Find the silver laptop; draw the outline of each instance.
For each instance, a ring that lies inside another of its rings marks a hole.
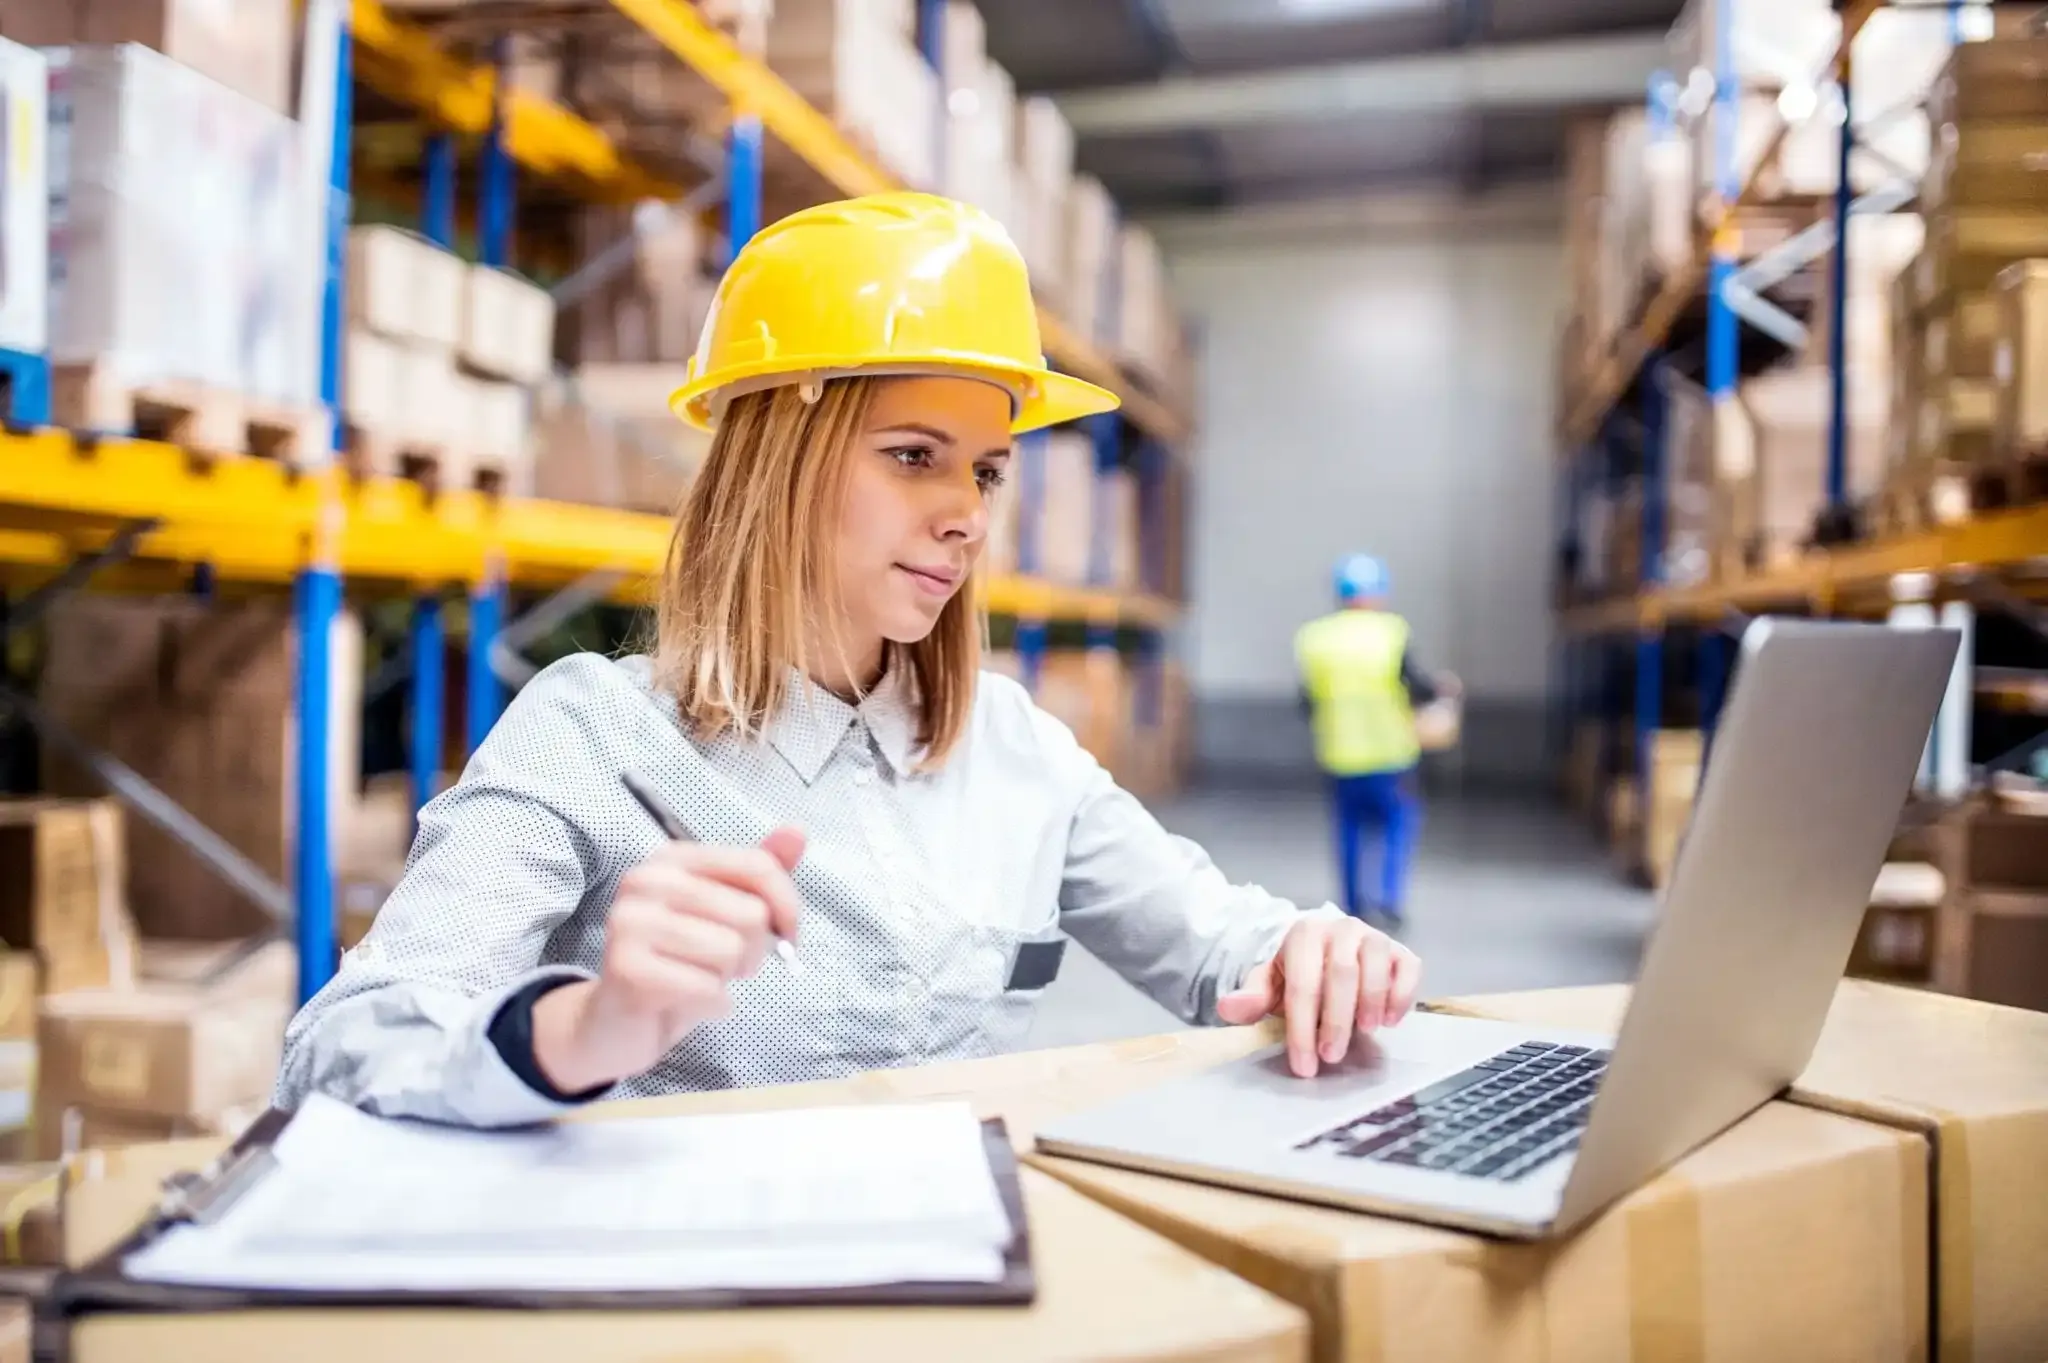
[[[1610,1036],[1420,1013],[1354,1044],[1352,1057],[1308,1080],[1291,1076],[1281,1045],[1049,1123],[1036,1136],[1046,1152],[1526,1239],[1566,1232],[1784,1090],[1806,1065],[1845,965],[1956,658],[1956,632],[1763,619],[1749,626],[1704,781],[1619,1034]]]

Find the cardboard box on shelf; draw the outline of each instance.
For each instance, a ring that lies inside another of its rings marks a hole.
[[[1163,265],[1156,240],[1146,228],[1128,223],[1121,230],[1119,244],[1118,359],[1139,369],[1155,383],[1164,379],[1171,368],[1169,354],[1172,346],[1170,310]]]
[[[0,13],[8,37],[32,47],[134,44],[149,48],[277,113],[291,113],[294,8],[290,0],[7,0]]]
[[[1075,136],[1072,126],[1051,98],[1036,94],[1018,102],[1016,141],[1019,165],[1032,185],[1044,193],[1045,197],[1055,202],[1063,200],[1074,175]]]
[[[483,380],[473,380],[469,382],[470,400],[468,407],[474,421],[463,442],[468,450],[481,464],[507,472],[525,464],[529,454],[528,390],[513,384]]]
[[[1935,917],[1933,983],[1945,991],[1991,1002],[2048,1011],[2048,817],[1998,808],[1974,800],[1948,813],[1936,836],[1936,858],[1947,888]]]
[[[347,239],[346,304],[350,322],[390,340],[452,350],[461,341],[466,268],[461,259],[406,230],[386,225],[362,225],[351,228]]]
[[[2024,123],[1965,123],[1945,125],[1936,140],[1934,155],[1921,187],[1921,210],[1931,214],[1949,209],[2000,208],[2048,211],[2048,120]]]
[[[0,102],[8,112],[8,154],[0,168],[0,253],[4,253],[5,271],[0,276],[0,348],[39,354],[49,345],[48,291],[49,271],[48,63],[42,52],[20,43],[0,40]]]
[[[1004,68],[987,60],[951,85],[946,96],[946,146],[943,191],[949,196],[974,205],[1007,224],[1012,218],[1015,115],[1015,88]]]
[[[667,409],[666,394],[674,388],[675,372],[669,365],[584,365],[571,383],[546,385],[536,396],[532,449],[535,496],[670,516],[676,512],[709,446],[709,438],[677,421]]]
[[[73,733],[128,764],[280,883],[287,881],[295,831],[296,631],[289,601],[203,602],[188,598],[121,598],[81,595],[67,599],[50,613],[40,701]],[[276,924],[170,836],[138,819],[127,828],[128,902],[143,935],[162,938],[239,939],[271,930]],[[346,609],[337,619],[330,647],[333,661],[329,808],[338,826],[358,787],[362,640],[359,620]],[[45,750],[44,783],[53,792],[96,793],[99,779]]]
[[[1951,297],[1987,292],[2005,267],[2019,260],[2048,257],[2048,210],[2008,209],[1952,209],[1927,216],[1927,244],[1914,266],[1915,294],[1918,307],[1931,313]]]
[[[1990,461],[1998,409],[1998,391],[1994,379],[1952,379],[1923,385],[1919,400],[1919,413],[1911,434],[1911,455],[1913,462],[1924,466],[1943,461],[1974,466]]]
[[[40,1015],[36,1112],[37,1146],[46,1159],[64,1154],[67,1111],[87,1112],[108,1131],[133,1131],[139,1139],[164,1139],[180,1122],[206,1129],[252,1107],[259,1113],[271,1094],[280,1061],[284,1028],[293,1011],[287,997],[153,985],[131,991],[89,991],[45,997]]]
[[[935,157],[942,105],[938,76],[916,47],[914,33],[903,31],[899,4],[878,7],[869,0],[778,0],[768,29],[766,56],[770,67],[813,105],[874,154],[885,167],[909,184],[927,188],[936,182]]]
[[[526,385],[536,385],[549,375],[552,363],[555,316],[553,300],[546,290],[507,270],[481,265],[468,267],[459,358],[480,374]]]
[[[385,432],[411,448],[448,452],[462,445],[475,417],[470,408],[470,389],[447,350],[399,342],[394,350],[396,383],[393,426]],[[396,469],[382,471],[396,474]]]
[[[281,402],[311,404],[316,398],[315,332],[304,270],[307,232],[298,129],[294,121],[148,48],[132,45],[54,49],[50,54],[50,357],[57,364],[91,364],[131,385],[178,381]]]
[[[1918,369],[1923,383],[1953,378],[1987,379],[1993,376],[2001,308],[1994,293],[1986,292],[1952,299],[1938,311],[1925,317],[1917,329],[1920,342]]]
[[[342,411],[345,422],[361,431],[390,436],[400,436],[406,429],[407,377],[404,370],[410,356],[404,345],[361,326],[351,326],[345,338],[342,369]]]
[[[1827,431],[1832,411],[1828,370],[1820,366],[1801,366],[1762,374],[1741,384],[1739,409],[1716,427],[1717,480],[1728,499],[1727,522],[1751,568],[1766,567],[1796,555],[1810,539],[1815,515],[1826,499]],[[1846,482],[1852,502],[1874,494],[1884,479],[1889,404],[1882,375],[1858,373],[1850,379]]]
[[[1118,209],[1105,187],[1097,178],[1085,174],[1074,177],[1064,205],[1063,290],[1058,299],[1062,320],[1082,338],[1095,342],[1110,341],[1114,320],[1108,289],[1118,264]]]
[[[586,209],[579,221],[579,246],[585,260],[631,258],[569,307],[563,317],[564,358],[573,364],[684,364],[694,352],[709,313],[718,279],[708,265],[708,236],[694,217],[666,209],[645,222],[620,209]]]
[[[1914,1272],[1932,1274],[1932,1291],[1907,1285],[1917,1312],[1934,1311],[1933,1339],[1924,1341],[1916,1357],[2021,1360],[2048,1355],[2048,1297],[2040,1293],[2037,1267],[2048,1250],[2048,1069],[2038,1062],[2048,1051],[2048,1014],[1969,1001],[1901,987],[1848,979],[1838,989],[1811,1061],[1789,1090],[1791,1104],[1891,1127],[1931,1146],[1931,1162],[1907,1172],[1931,1168],[1931,1180],[1919,1190],[1931,1198],[1932,1256],[1915,1255]],[[1616,1030],[1628,998],[1626,985],[1444,999],[1434,1006],[1460,1014],[1603,1031]],[[1816,1306],[1804,1319],[1839,1324],[1866,1318],[1863,1310],[1834,1315]],[[1808,1353],[1863,1357],[1835,1342]],[[1807,1260],[1768,1260],[1802,1265],[1786,1285],[1803,1285]],[[1857,1233],[1844,1226],[1840,1244],[1849,1253]],[[1765,1213],[1758,1224],[1781,1225],[1783,1213]]]
[[[2008,267],[1998,278],[1995,294],[1999,315],[1998,338],[1994,347],[1995,408],[1991,441],[1991,459],[2003,465],[2048,456],[2048,260],[2027,260]]]
[[[1041,458],[1043,462],[1042,495],[1037,533],[1037,573],[1052,581],[1075,586],[1086,582],[1089,576],[1095,521],[1095,451],[1089,438],[1076,430],[1054,430],[1043,440]]]
[[[2038,122],[2048,118],[2048,47],[2048,38],[2014,33],[1986,41],[1963,43],[1951,49],[1944,68],[1929,88],[1928,110],[1937,131],[1946,125],[2007,120]]]
[[[134,978],[134,930],[124,897],[128,828],[119,804],[111,798],[0,798],[0,939],[9,948],[0,977],[6,989],[6,1026],[0,1037],[17,1039],[33,1033],[21,1025],[21,1007],[32,1009],[36,993],[127,984]]]
[[[1851,219],[1847,285],[1845,358],[1852,367],[1878,375],[1888,374],[1894,365],[1893,346],[1901,325],[1893,315],[1895,283],[1909,269],[1925,243],[1924,223],[1916,213],[1859,214]],[[1823,269],[1807,353],[1818,357],[1831,354],[1833,272]]]

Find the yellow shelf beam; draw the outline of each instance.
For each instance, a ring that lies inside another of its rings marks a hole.
[[[1913,574],[1944,576],[1970,570],[2001,571],[2048,558],[2048,503],[1994,514],[1937,530],[1807,555],[1792,567],[1726,582],[1657,590],[1631,598],[1565,610],[1560,620],[1567,633],[1586,634],[1659,627],[1668,622],[1711,620],[1731,609],[1750,611],[1809,605],[1830,613],[1846,598],[1877,596],[1880,605],[1893,578]]]
[[[342,574],[355,582],[408,589],[480,582],[495,570],[516,587],[554,588],[593,572],[621,573],[616,600],[646,603],[668,552],[673,523],[663,516],[531,499],[493,499],[469,492],[429,496],[417,483],[394,479],[355,480],[335,469],[302,474],[265,459],[228,459],[202,465],[178,447],[143,441],[76,442],[65,432],[52,430],[24,436],[0,436],[0,563],[33,575],[50,573],[106,541],[126,522],[156,519],[162,528],[139,541],[133,573],[153,581],[164,565],[209,564],[224,583],[286,585],[309,561],[314,530],[337,507],[342,518],[335,556]],[[1103,624],[1164,625],[1178,608],[1159,598],[1064,588],[1015,577],[992,580],[983,591],[990,611]]]
[[[684,0],[610,0],[615,8],[722,93],[738,114],[758,117],[765,132],[777,138],[842,195],[853,196],[904,188],[898,178],[873,162],[834,124],[764,64],[748,56]],[[1106,357],[1047,310],[1040,307],[1041,340],[1051,361],[1067,372],[1119,393],[1130,420],[1157,438],[1175,444],[1187,435],[1187,422],[1165,404],[1137,390]]]
[[[489,130],[497,95],[495,70],[448,55],[425,30],[389,15],[376,0],[352,0],[351,21],[358,79],[384,96],[418,110],[436,127],[479,136]],[[634,164],[601,130],[567,110],[530,93],[513,88],[505,96],[505,148],[515,163],[541,174],[579,182],[599,201],[624,204],[646,199],[672,200],[683,196],[685,189]]]

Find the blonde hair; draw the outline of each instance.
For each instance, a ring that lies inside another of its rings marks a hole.
[[[703,737],[729,730],[756,737],[785,701],[789,670],[809,673],[814,621],[839,619],[834,545],[851,456],[863,429],[879,379],[857,377],[828,381],[816,402],[805,402],[793,384],[734,396],[718,424],[708,455],[681,508],[671,537],[656,607],[654,657],[658,676],[677,698],[682,717]],[[945,607],[931,633],[916,644],[886,644],[887,668],[908,667],[924,767],[937,767],[963,735],[973,703],[983,644],[975,581],[971,578]],[[841,648],[834,627],[827,631],[826,647]]]

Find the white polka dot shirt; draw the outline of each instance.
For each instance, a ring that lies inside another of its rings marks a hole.
[[[1022,946],[1071,936],[1186,1022],[1215,1024],[1214,1001],[1273,951],[1301,911],[1287,901],[1227,881],[1198,847],[1169,833],[1011,679],[983,673],[967,736],[936,772],[916,772],[916,719],[907,683],[891,678],[857,707],[799,679],[760,739],[688,737],[671,696],[653,689],[648,661],[583,654],[553,664],[521,691],[453,786],[425,807],[404,874],[367,935],[289,1026],[276,1101],[289,1109],[317,1090],[378,1113],[490,1126],[544,1119],[564,1105],[526,1085],[506,1064],[486,1033],[505,1000],[545,977],[590,977],[600,966],[607,913],[621,876],[660,847],[663,835],[620,782],[622,770],[640,772],[703,843],[754,844],[783,823],[801,827],[809,840],[794,876],[802,901],[797,974],[770,956],[756,975],[734,983],[731,1014],[694,1030],[651,1070],[612,1087],[612,1098],[818,1079],[1005,1050],[1022,1038],[1044,989],[1012,975]]]

